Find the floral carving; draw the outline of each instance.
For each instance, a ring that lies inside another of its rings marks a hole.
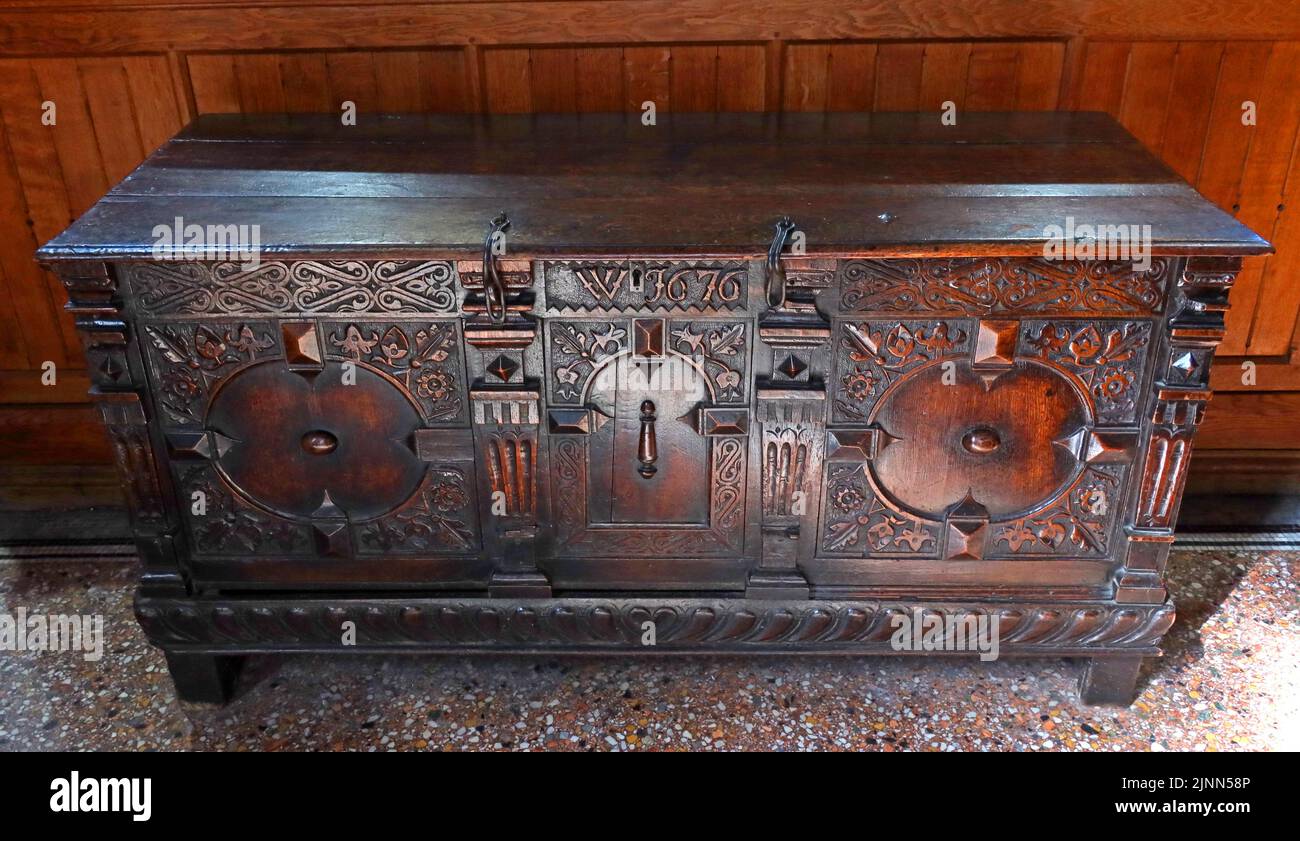
[[[1050,507],[1002,526],[994,531],[993,544],[1005,544],[1010,553],[1052,554],[1062,552],[1104,555],[1107,549],[1113,507],[1119,493],[1121,476],[1118,467],[1094,465],[1089,467],[1072,488]]]
[[[553,392],[555,399],[566,402],[576,402],[585,391],[587,381],[601,364],[625,350],[626,330],[611,323],[600,323],[557,321],[551,323],[551,337],[555,348],[553,356],[554,377]]]
[[[838,388],[834,407],[837,420],[863,420],[870,414],[871,407],[889,385],[905,372],[928,362],[962,353],[968,345],[968,332],[950,322],[866,322],[842,324],[838,353]]]
[[[162,408],[173,421],[183,425],[201,423],[205,402],[213,384],[236,369],[277,353],[277,344],[265,324],[205,324],[146,324],[144,328],[154,369],[159,379],[158,392]]]
[[[212,472],[207,465],[191,470],[182,476],[181,484],[188,504],[187,515],[196,553],[209,554],[245,554],[258,553],[303,554],[310,548],[305,528],[297,523],[269,514],[239,501]]]
[[[1098,416],[1102,422],[1130,423],[1136,418],[1136,398],[1134,386],[1143,369],[1150,340],[1151,324],[1146,322],[1047,322],[1036,328],[1030,327],[1023,341],[1028,351],[1058,364],[1075,374],[1091,394],[1097,406]]]
[[[477,533],[471,506],[471,497],[467,489],[464,475],[458,470],[432,470],[429,479],[411,504],[394,513],[360,525],[358,532],[362,552],[404,553],[473,551],[477,546]]]
[[[686,323],[671,331],[675,349],[694,360],[712,381],[714,398],[718,402],[740,402],[744,399],[742,374],[745,366],[745,326],[741,323],[730,323],[715,325]]]
[[[828,496],[831,502],[823,535],[823,550],[834,553],[847,553],[861,546],[859,554],[887,554],[930,555],[937,552],[938,546],[936,527],[895,511],[881,503],[867,483],[863,464],[831,466],[828,475]]]
[[[402,382],[431,422],[454,422],[463,419],[465,402],[457,373],[460,369],[460,343],[454,322],[435,322],[424,326],[408,325],[326,324],[328,342],[344,357],[372,365]]]

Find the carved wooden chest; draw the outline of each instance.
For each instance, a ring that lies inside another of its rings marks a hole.
[[[1269,245],[1197,195],[1106,116],[1091,114],[972,115],[946,127],[933,115],[692,115],[643,124],[639,116],[372,118],[353,128],[328,118],[205,116],[160,150],[38,256],[64,279],[131,506],[143,564],[136,613],[188,698],[221,699],[240,656],[261,651],[422,650],[898,652],[901,624],[988,622],[1002,655],[1084,656],[1083,699],[1128,702],[1142,656],[1154,654],[1175,613],[1161,582],[1194,433],[1208,402],[1208,373],[1240,255],[1266,253]]]

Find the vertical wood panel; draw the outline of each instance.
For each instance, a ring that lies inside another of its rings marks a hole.
[[[958,110],[966,108],[966,96],[972,46],[969,42],[942,42],[926,45],[923,54],[922,74],[918,105],[923,110],[940,110],[944,102],[952,101]]]
[[[1083,67],[1073,99],[1081,110],[1094,110],[1107,112],[1113,116],[1118,116],[1123,98],[1129,60],[1130,44],[1121,42],[1088,43],[1085,52]]]
[[[1020,53],[1017,45],[1001,43],[982,43],[974,45],[970,56],[965,107],[969,110],[982,111],[1013,110],[1019,76]]]
[[[827,107],[830,55],[831,45],[818,43],[804,44],[791,44],[786,47],[783,83],[782,110],[795,112],[810,111],[824,111]]]
[[[373,53],[372,58],[377,87],[377,110],[384,113],[425,112],[428,108],[428,91],[421,77],[421,57],[418,52],[385,50]]]
[[[485,50],[483,56],[484,62],[487,109],[490,113],[525,113],[533,111],[531,89],[529,50],[517,48],[499,48]]]
[[[1194,184],[1201,193],[1227,212],[1235,212],[1238,200],[1241,177],[1254,129],[1242,122],[1242,103],[1256,96],[1253,91],[1267,64],[1272,50],[1271,42],[1256,43],[1229,43],[1225,48],[1216,85],[1199,174]]]
[[[875,104],[875,83],[877,48],[876,44],[833,44],[830,49],[828,83],[829,87],[825,107],[830,111],[872,110]]]
[[[583,48],[576,51],[577,81],[576,99],[577,109],[583,113],[621,111],[625,108],[623,49],[615,47]]]
[[[1176,43],[1155,42],[1134,44],[1131,49],[1123,99],[1120,107],[1119,120],[1149,149],[1159,150],[1168,108],[1174,63],[1178,47]]]
[[[625,94],[629,111],[641,111],[644,102],[654,102],[657,108],[668,108],[671,89],[671,52],[667,47],[651,46],[647,47],[629,47],[624,49]]]
[[[0,227],[6,234],[0,241],[0,257],[9,303],[6,309],[13,312],[15,335],[21,338],[23,361],[15,359],[21,367],[36,369],[47,359],[61,368],[81,368],[74,336],[64,325],[61,305],[64,299],[51,278],[37,267],[31,257],[38,243],[60,232],[71,216],[59,158],[53,145],[52,127],[42,124],[43,96],[30,61],[14,60],[0,63],[0,116],[3,120],[4,145],[0,149]]]
[[[1223,54],[1223,44],[1219,42],[1194,42],[1179,44],[1170,92],[1169,101],[1159,154],[1179,175],[1190,182],[1194,182],[1198,173],[1203,152]]]
[[[326,56],[320,53],[304,52],[295,52],[279,55],[280,77],[287,110],[298,112],[339,113],[342,105],[331,96]]]
[[[467,113],[479,110],[479,100],[475,92],[475,83],[478,73],[476,54],[461,50],[440,49],[421,52],[420,59],[422,79],[429,96],[429,111],[436,113]]]
[[[1016,110],[1054,110],[1059,106],[1062,80],[1065,70],[1067,52],[1066,45],[1060,42],[1027,42],[1019,46],[1019,74],[1015,106]]]
[[[244,54],[235,57],[235,71],[242,111],[254,113],[273,113],[286,111],[286,98],[283,88],[279,56],[272,53]]]
[[[763,47],[756,45],[720,46],[717,51],[717,109],[721,111],[763,111],[766,103],[766,55]]]
[[[1268,237],[1273,237],[1292,165],[1300,121],[1300,42],[1282,42],[1274,45],[1267,67],[1258,87],[1259,118],[1246,159],[1240,191],[1238,219]],[[1249,271],[1243,271],[1234,290],[1234,304],[1244,304],[1236,314],[1230,313],[1234,339],[1239,341],[1246,329],[1246,353],[1277,354],[1286,352],[1289,346],[1294,313],[1283,327],[1279,320],[1266,314],[1282,303],[1277,299],[1261,297],[1265,275],[1269,273],[1274,257],[1253,261]],[[1289,299],[1286,286],[1274,283],[1275,292]]]
[[[161,146],[182,127],[183,123],[168,62],[165,57],[159,56],[126,57],[122,61],[135,114],[143,152],[147,155]]]
[[[672,111],[695,112],[716,110],[718,81],[717,74],[717,48],[712,46],[690,45],[676,45],[671,50],[670,85],[670,107]]]
[[[242,111],[234,67],[234,57],[227,54],[209,55],[192,55],[188,57],[187,64],[198,113],[229,113]]]
[[[530,77],[532,110],[538,112],[573,113],[578,109],[576,50],[569,48],[545,48],[530,50]]]
[[[349,101],[355,104],[358,113],[377,113],[381,111],[379,105],[378,82],[376,77],[373,54],[368,52],[336,52],[327,54],[326,61],[331,95],[337,103]]]
[[[129,174],[144,156],[143,143],[140,137],[124,68],[115,60],[79,60],[78,64],[90,109],[94,132],[108,180],[115,183]]]
[[[924,44],[897,44],[887,43],[878,45],[875,78],[876,85],[874,99],[875,109],[881,111],[904,111],[915,110],[919,107],[921,78],[924,58]]]

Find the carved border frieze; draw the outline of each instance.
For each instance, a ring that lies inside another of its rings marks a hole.
[[[1163,310],[1170,260],[1154,257],[1148,270],[1137,269],[1133,263],[1118,261],[1061,261],[1038,258],[984,257],[852,260],[843,262],[840,307],[844,313],[872,312],[965,314],[982,315],[990,313],[1079,314],[1088,313],[1153,315]]]
[[[301,260],[297,261],[262,261],[248,267],[237,262],[166,261],[122,264],[138,310],[151,316],[323,314],[342,313],[456,313],[458,306],[452,264],[444,261]]]

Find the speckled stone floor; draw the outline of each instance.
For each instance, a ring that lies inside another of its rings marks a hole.
[[[130,612],[133,562],[0,562],[0,613],[104,613],[107,642],[103,660],[91,663],[74,654],[0,652],[0,750],[701,750],[1300,750],[1300,635],[1294,567],[1300,552],[1175,552],[1171,559],[1170,580],[1180,610],[1162,660],[1146,662],[1140,699],[1129,711],[1081,707],[1074,699],[1078,663],[1061,659],[977,661],[911,658],[786,657],[732,658],[295,657],[255,661],[252,683],[225,709],[177,702],[161,654],[146,643]]]

